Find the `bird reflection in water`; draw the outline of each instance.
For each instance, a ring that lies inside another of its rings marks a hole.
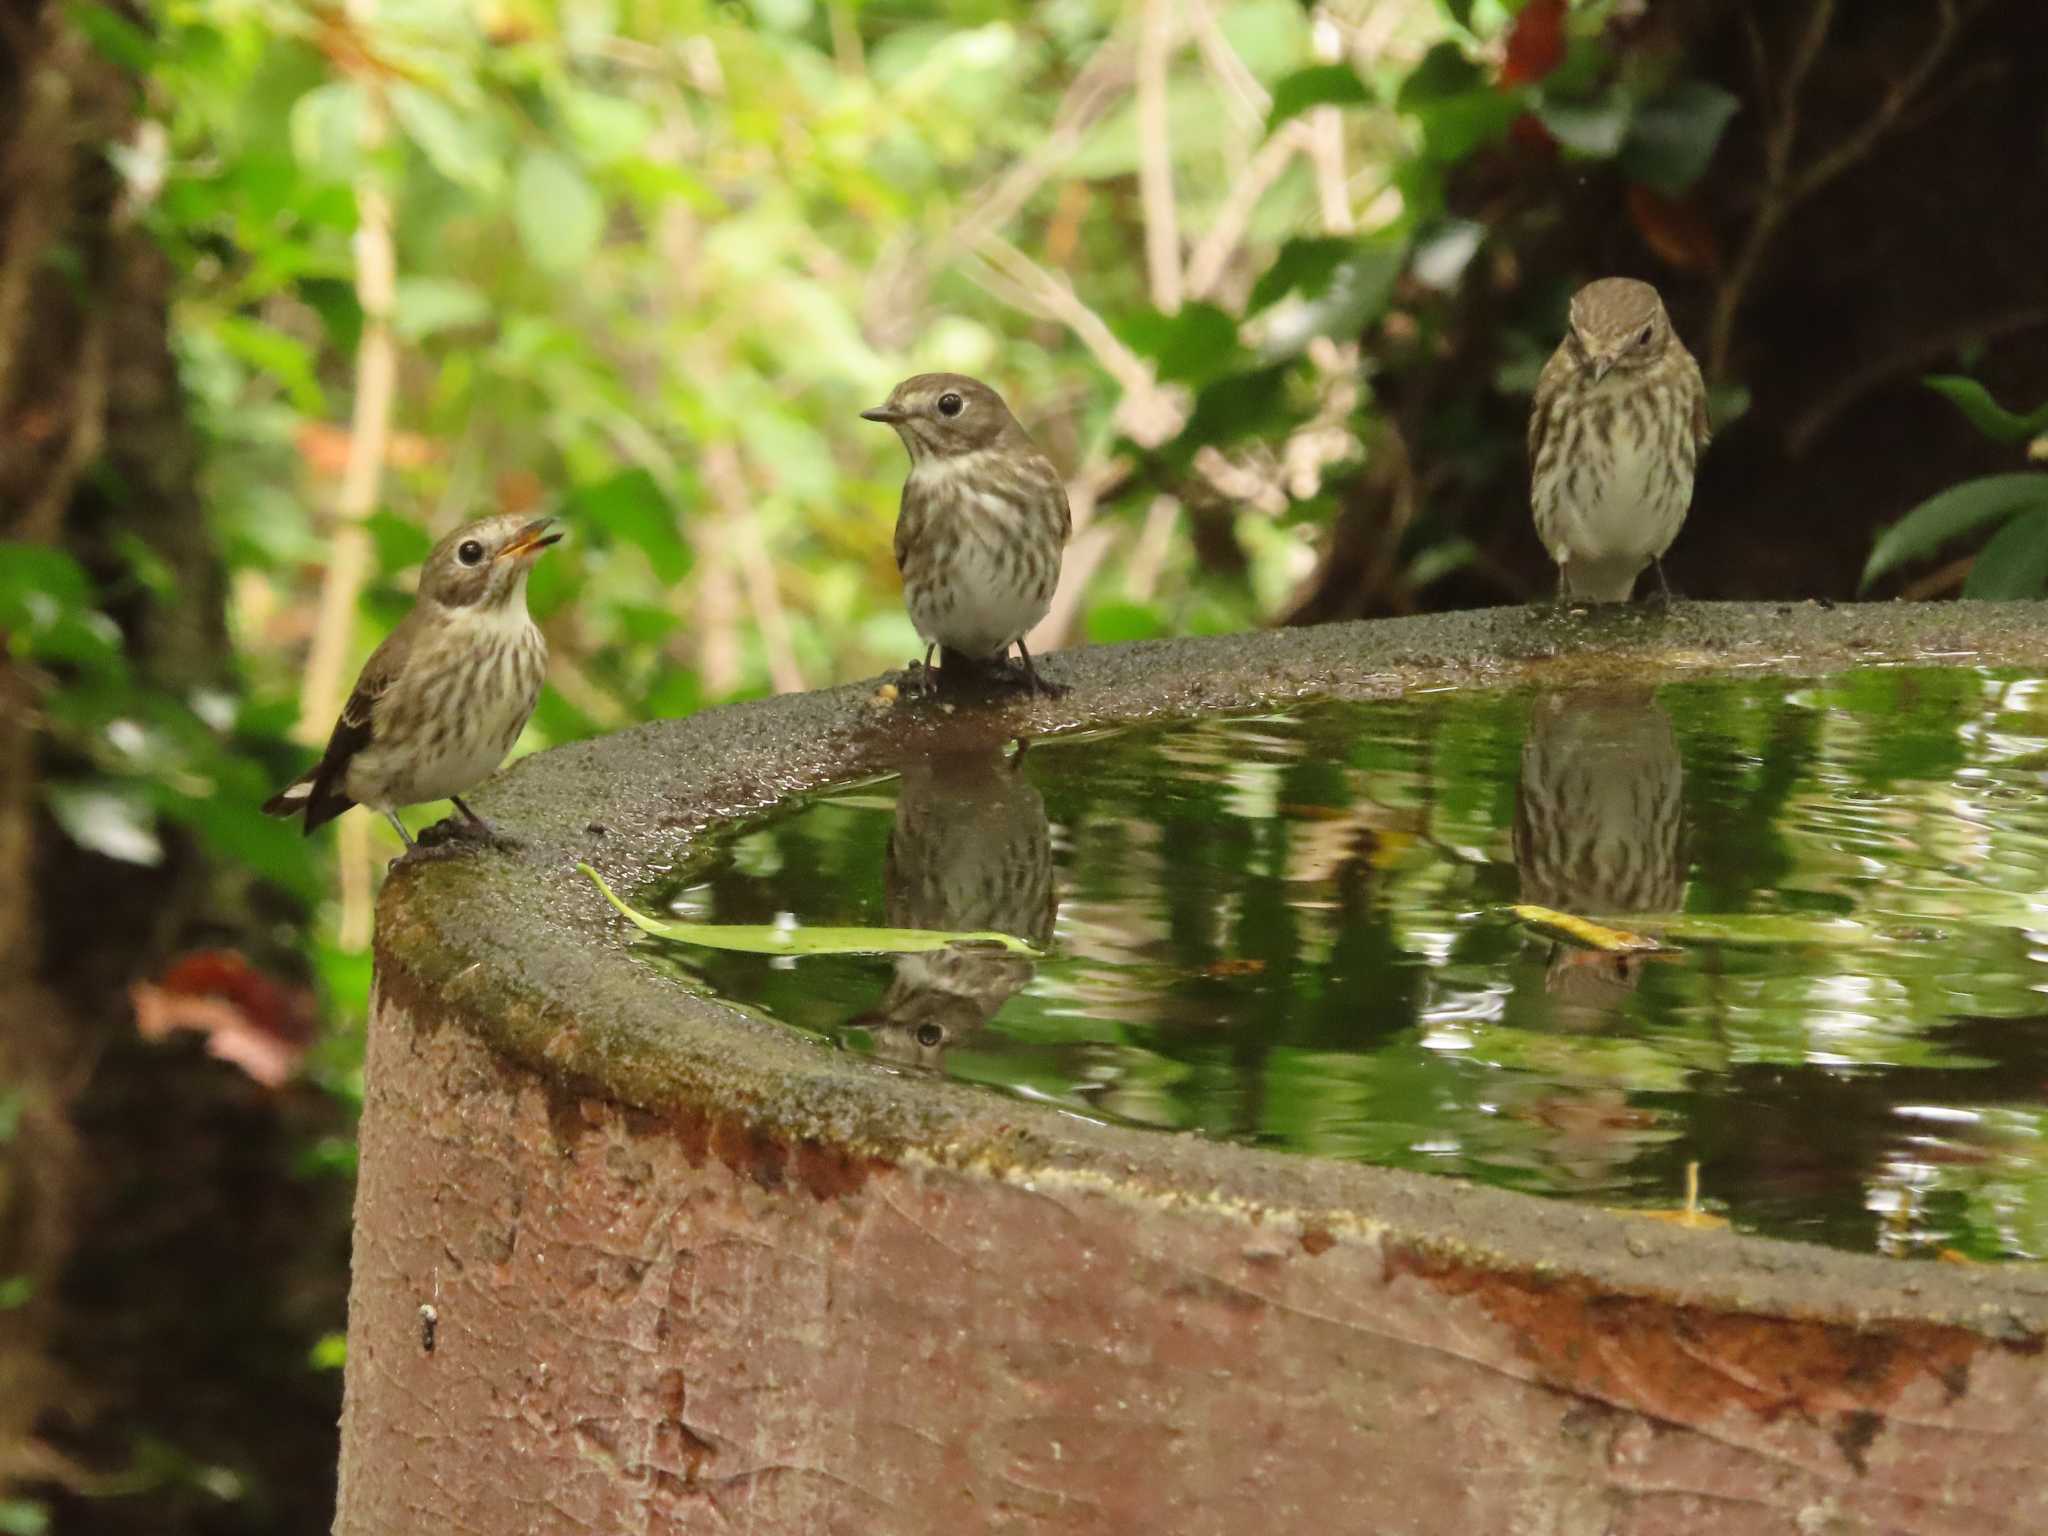
[[[1686,879],[1682,759],[1671,721],[1647,687],[1558,691],[1539,697],[1522,751],[1513,833],[1521,901],[1603,920],[1680,910]],[[1648,955],[1600,953],[1555,945],[1545,975],[1545,989],[1558,1008],[1557,1022],[1589,1026],[1635,991]]]
[[[1042,798],[1023,773],[1025,745],[1008,757],[999,748],[939,753],[914,759],[903,769],[884,873],[886,923],[893,927],[963,931],[997,930],[1023,939],[1042,951],[1050,946],[1057,908],[1050,828]],[[989,946],[956,945],[940,951],[897,956],[893,977],[876,1007],[848,1021],[851,1027],[868,1030],[876,1056],[905,1065],[935,1068],[949,1049],[987,1023],[1034,975],[1033,960]]]

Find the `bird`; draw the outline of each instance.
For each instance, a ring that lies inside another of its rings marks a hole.
[[[1050,824],[1041,796],[1024,773],[1022,748],[1009,758],[996,749],[922,752],[905,762],[883,873],[886,921],[890,927],[1005,932],[1046,951],[1053,937],[1058,905]],[[908,1066],[937,1067],[948,1049],[989,1022],[1035,975],[1031,958],[980,946],[953,946],[945,950],[898,956],[891,981],[876,1007],[848,1022],[869,1032],[875,1055]]]
[[[1688,872],[1683,760],[1670,717],[1647,686],[1584,688],[1547,693],[1537,699],[1522,750],[1513,824],[1513,848],[1523,902],[1600,920],[1677,912],[1683,907]],[[1568,1003],[1610,1007],[1637,986],[1644,959],[1642,953],[1611,954],[1558,948],[1546,975],[1546,990]]]
[[[929,685],[933,650],[941,651],[941,677],[1007,658],[1013,644],[1021,657],[1024,682],[1035,692],[1054,696],[1067,690],[1041,678],[1024,638],[1049,610],[1058,580],[1064,546],[1071,532],[1071,513],[1063,482],[993,387],[958,373],[926,373],[899,382],[884,404],[861,412],[862,418],[891,425],[911,459],[893,542],[909,615],[926,648],[921,679]]]
[[[424,562],[414,607],[366,661],[318,762],[264,804],[263,812],[282,818],[300,816],[308,834],[358,803],[382,811],[409,851],[418,846],[397,813],[398,808],[445,798],[454,801],[467,834],[493,840],[497,834],[460,797],[497,769],[535,709],[546,666],[547,644],[526,610],[526,585],[535,558],[562,537],[552,517],[500,514],[468,522],[441,539]]]
[[[1561,598],[1599,603],[1629,601],[1643,566],[1655,565],[1660,594],[1670,598],[1660,559],[1678,534],[1690,506],[1697,463],[1710,436],[1705,385],[1698,364],[1677,335],[1655,287],[1632,278],[1604,278],[1585,285],[1571,299],[1567,334],[1542,371],[1535,390],[1528,434],[1533,520],[1545,548],[1559,567]]]

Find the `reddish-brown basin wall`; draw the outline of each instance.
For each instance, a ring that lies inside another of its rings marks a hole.
[[[1071,1172],[1002,1178],[928,1165],[865,1165],[750,1138],[736,1122],[658,1119],[591,1097],[555,1094],[454,1027],[424,1029],[387,993],[374,1013],[351,1328],[342,1532],[842,1533],[859,1536],[970,1532],[1395,1533],[1680,1536],[1684,1533],[2032,1533],[2048,1530],[2048,1384],[2038,1350],[1935,1325],[1823,1326],[1615,1296],[1572,1280],[1500,1274],[1372,1235],[1150,1199]]]
[[[1901,1264],[1658,1224],[1441,1181],[1104,1127],[956,1084],[905,1078],[728,1010],[656,974],[574,866],[586,858],[629,891],[675,863],[717,815],[881,765],[920,729],[847,691],[761,703],[528,759],[489,793],[485,808],[519,827],[523,849],[407,863],[383,892],[363,1121],[339,1518],[341,1536],[543,1533],[906,1536],[971,1532],[1450,1536],[2037,1536],[2048,1531],[2048,1283],[2037,1268]],[[1764,664],[1798,646],[1812,668],[1933,653],[2048,658],[2041,610],[2013,606],[1793,615],[1721,608],[1564,645],[1541,616],[1480,616],[1054,659],[1074,695],[997,723],[1032,730],[1296,695]]]

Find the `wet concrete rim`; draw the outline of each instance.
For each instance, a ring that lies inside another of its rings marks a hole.
[[[1676,1304],[1847,1324],[1941,1323],[2031,1348],[2048,1335],[2048,1266],[1908,1263],[1720,1232],[1701,1232],[1449,1180],[1109,1126],[958,1083],[905,1076],[700,995],[632,954],[640,940],[575,869],[586,860],[623,893],[688,864],[715,823],[830,784],[884,772],[907,751],[1331,698],[1378,698],[1426,688],[1657,682],[1745,670],[1803,676],[1884,663],[2048,666],[2048,603],[1921,605],[1680,604],[1668,613],[1622,612],[1569,621],[1542,609],[1510,609],[1080,650],[1046,658],[1046,675],[1073,688],[1065,698],[958,709],[876,704],[877,682],[739,704],[524,758],[474,798],[479,810],[519,835],[521,848],[400,864],[381,894],[376,948],[379,987],[426,1028],[463,1027],[544,1080],[564,1104],[595,1095],[672,1122],[765,1182],[826,1199],[890,1164],[930,1164],[1049,1189],[1054,1186],[1256,1226],[1311,1253],[1354,1236],[1534,1280],[1575,1280]]]

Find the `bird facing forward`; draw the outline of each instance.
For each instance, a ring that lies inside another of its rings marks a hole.
[[[498,768],[534,710],[545,672],[547,644],[526,610],[526,584],[534,558],[561,538],[551,519],[498,514],[463,525],[436,544],[423,566],[415,606],[366,662],[318,763],[263,805],[263,811],[282,818],[302,814],[307,834],[358,803],[384,812],[408,848],[416,846],[396,808],[444,798],[452,800],[473,835],[492,837],[490,827],[459,798]]]
[[[1018,648],[1027,685],[1043,694],[1065,691],[1041,679],[1025,644],[1025,636],[1049,612],[1072,519],[1062,480],[993,389],[968,375],[938,373],[913,376],[897,385],[884,405],[861,412],[864,418],[893,426],[911,459],[893,545],[910,617],[926,645],[925,676],[929,678],[932,649],[941,650],[941,673],[950,679],[956,665],[1006,659],[1012,644]]]
[[[1560,568],[1560,596],[1594,602],[1627,602],[1644,565],[1655,564],[1660,590],[1669,598],[1660,559],[1681,528],[1691,500],[1696,465],[1709,436],[1705,387],[1697,363],[1676,334],[1655,287],[1634,279],[1608,278],[1589,283],[1571,299],[1568,333],[1543,370],[1535,391],[1528,436],[1534,522],[1545,548]]]

